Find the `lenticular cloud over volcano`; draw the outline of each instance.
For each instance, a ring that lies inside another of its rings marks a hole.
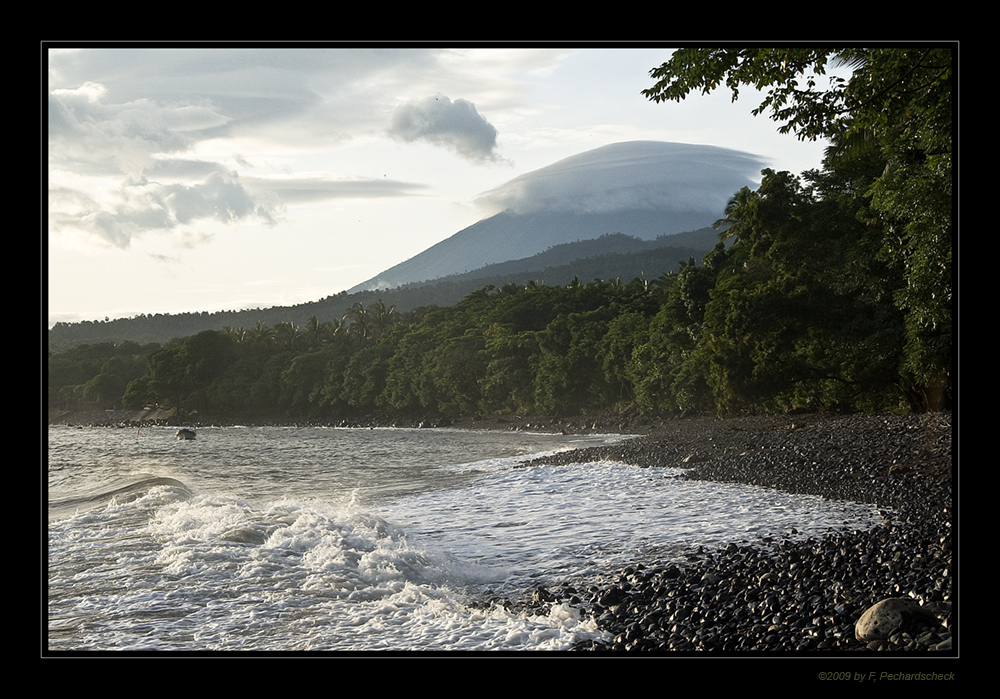
[[[633,141],[609,145],[566,158],[553,164],[518,177],[480,196],[476,203],[491,214],[503,211],[518,214],[558,211],[581,213],[606,213],[628,210],[698,211],[718,210],[721,215],[729,199],[743,186],[750,186],[759,181],[759,173],[764,164],[762,160],[748,153],[710,146],[650,141]]]
[[[725,216],[726,203],[744,186],[756,188],[764,161],[751,154],[717,147],[654,141],[632,141],[603,146],[559,161],[517,177],[475,199],[486,214],[485,218],[350,290],[357,291],[400,286],[478,270],[492,264],[529,258],[556,246],[618,233],[645,241],[706,228]]]

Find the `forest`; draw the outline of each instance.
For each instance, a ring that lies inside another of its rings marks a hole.
[[[480,288],[453,305],[422,307],[401,312],[381,299],[353,305],[343,317],[209,330],[163,343],[96,343],[48,353],[48,406],[140,409],[155,404],[186,420],[308,420],[329,422],[437,418],[482,415],[726,414],[783,411],[917,411],[949,408],[953,400],[952,273],[952,129],[954,52],[948,48],[880,49],[683,49],[650,75],[660,81],[644,94],[653,101],[681,100],[692,91],[743,85],[770,87],[759,108],[801,138],[830,139],[822,168],[799,174],[764,169],[759,187],[735,192],[718,226],[720,243],[699,261],[695,257],[654,279],[597,279],[550,286],[532,281]],[[804,88],[833,61],[852,66],[852,77],[824,91]]]

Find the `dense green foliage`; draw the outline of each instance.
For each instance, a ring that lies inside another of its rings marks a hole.
[[[146,375],[149,356],[159,349],[159,345],[142,345],[132,342],[114,343],[109,342],[78,346],[48,357],[48,406],[66,406],[88,404],[110,407],[119,404],[128,384]]]
[[[710,92],[724,84],[737,100],[740,86],[749,85],[765,92],[754,114],[770,111],[773,119],[781,122],[780,131],[794,133],[801,139],[829,139],[826,168],[840,179],[844,195],[855,198],[861,214],[881,235],[864,253],[878,256],[902,276],[891,292],[905,322],[904,371],[916,384],[947,391],[952,349],[952,316],[953,178],[952,174],[955,48],[947,45],[918,45],[888,48],[776,48],[680,49],[668,62],[650,72],[657,83],[643,94],[656,101],[681,101],[692,91]],[[850,67],[850,77],[830,76],[828,90],[817,87],[830,67]]]
[[[399,313],[380,302],[355,306],[337,322],[311,321],[302,329],[290,323],[208,331],[170,342],[149,354],[145,373],[117,383],[125,407],[159,404],[192,416],[341,420],[503,414],[596,414],[631,410],[662,413],[808,409],[865,410],[924,409],[927,385],[906,368],[906,314],[894,303],[905,272],[896,259],[876,255],[884,232],[866,218],[864,206],[841,175],[812,173],[805,179],[766,170],[758,190],[741,189],[727,211],[732,246],[721,243],[698,264],[694,259],[653,281],[599,281],[552,286],[533,283],[483,288],[454,305]],[[51,358],[50,381],[57,382],[56,371],[85,350],[77,348]],[[87,386],[91,379],[59,369],[66,382]],[[59,396],[86,389],[52,385]],[[104,376],[109,366],[90,364]]]
[[[724,79],[735,94],[739,84],[774,88],[764,105],[802,137],[831,139],[823,170],[794,175],[765,169],[759,188],[736,192],[719,224],[731,245],[721,242],[698,264],[694,258],[654,280],[490,285],[446,307],[427,306],[400,313],[380,302],[356,304],[338,320],[206,331],[156,347],[96,345],[49,356],[50,401],[79,399],[137,407],[158,403],[187,415],[337,420],[501,414],[569,415],[636,411],[662,413],[809,410],[920,410],[947,407],[952,388],[951,52],[944,50],[907,49],[834,51],[694,50],[676,51],[671,62],[652,73],[662,79],[647,95],[656,100],[680,99],[692,89],[713,89]],[[852,64],[854,76],[824,94],[797,83],[808,66],[819,73],[833,59]]]

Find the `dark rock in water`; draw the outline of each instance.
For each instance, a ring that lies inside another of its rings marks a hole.
[[[195,431],[187,428],[183,428],[176,431],[176,436],[178,440],[191,440],[195,439],[196,435]]]
[[[223,533],[220,538],[224,540],[237,543],[258,544],[263,544],[269,537],[269,533],[248,527],[237,527]]]
[[[535,603],[549,602],[554,600],[555,598],[548,590],[543,587],[539,587],[533,594],[532,598]]]

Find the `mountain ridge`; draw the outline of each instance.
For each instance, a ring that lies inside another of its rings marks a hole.
[[[263,309],[141,316],[104,322],[58,323],[48,333],[50,349],[84,342],[123,341],[161,342],[202,331],[288,322],[303,326],[314,316],[322,322],[341,318],[354,303],[368,304],[380,298],[402,312],[423,306],[454,304],[479,288],[539,281],[552,285],[573,280],[655,278],[693,257],[699,261],[719,240],[709,229],[723,215],[726,203],[740,187],[750,185],[750,170],[761,163],[751,154],[710,146],[648,141],[632,141],[600,146],[517,177],[479,197],[480,202],[498,212],[458,232],[409,259],[344,292],[314,302]]]
[[[608,233],[599,237],[558,244],[533,256],[489,264],[471,271],[423,282],[413,282],[397,287],[403,289],[439,282],[460,282],[466,280],[495,280],[521,274],[533,274],[569,265],[582,264],[612,255],[628,256],[634,253],[645,253],[662,249],[688,249],[707,252],[718,242],[718,232],[707,227],[698,230],[662,236],[652,240],[647,240],[619,233]],[[600,279],[610,275],[599,274]],[[557,272],[559,280],[564,277]]]
[[[563,244],[528,258],[490,265],[472,272],[385,290],[373,290],[350,293],[346,291],[314,301],[288,306],[228,311],[141,315],[133,318],[55,324],[48,332],[49,351],[59,351],[78,344],[130,341],[141,343],[161,343],[207,330],[220,330],[226,326],[252,328],[258,322],[269,325],[287,321],[303,327],[313,315],[322,322],[341,317],[356,303],[367,305],[379,299],[403,312],[426,306],[444,306],[456,303],[469,294],[485,287],[536,282],[552,285],[569,283],[575,276],[585,283],[597,278],[630,280],[641,277],[651,280],[667,272],[676,271],[681,263],[693,258],[698,262],[719,240],[716,232],[707,228],[646,241],[621,234],[612,234],[599,238]]]
[[[453,276],[467,274],[491,265],[532,258],[562,245],[595,240],[604,236],[618,234],[645,241],[649,241],[706,228],[720,216],[710,213],[673,214],[667,219],[662,211],[630,211],[601,214],[577,214],[561,212],[545,212],[520,215],[504,212],[478,222],[419,254],[349,289],[348,293],[396,288],[410,283],[422,283]],[[469,248],[475,248],[475,253],[469,254]]]
[[[762,163],[751,154],[713,146],[655,141],[627,141],[600,146],[516,177],[476,199],[482,206],[498,212],[475,223],[406,260],[349,289],[349,293],[395,287],[464,273],[495,263],[532,256],[558,244],[619,233],[646,240],[708,227],[722,217],[727,202],[742,187],[752,185],[751,174]]]

